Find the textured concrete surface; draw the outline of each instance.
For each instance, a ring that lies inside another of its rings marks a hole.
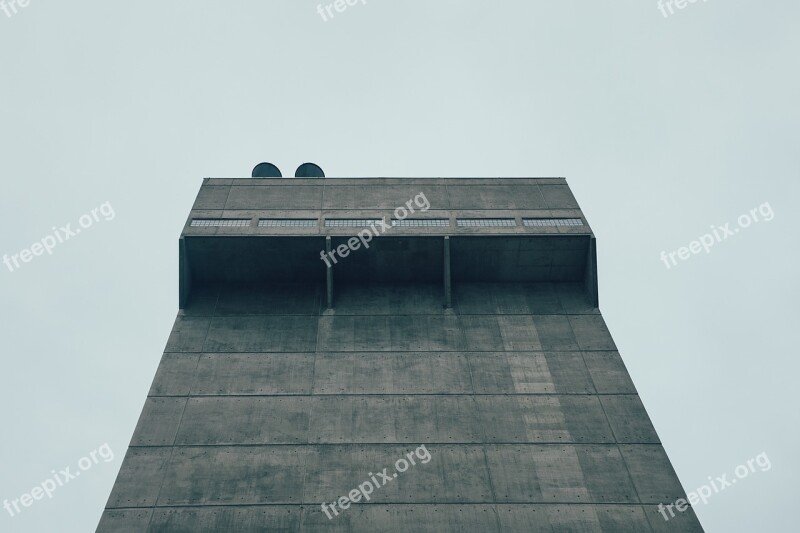
[[[254,272],[263,265],[277,279],[210,278],[193,288],[177,318],[99,527],[100,532],[324,531],[363,532],[703,531],[691,509],[666,523],[656,507],[685,496],[600,313],[585,289],[587,238],[555,235],[512,241],[501,234],[453,239],[453,307],[443,307],[441,281],[424,273],[441,268],[441,262],[418,266],[414,275],[401,276],[406,267],[427,259],[425,242],[400,257],[393,281],[349,274],[337,278],[335,307],[327,309],[323,275],[305,279],[257,261],[247,265]],[[273,209],[291,204],[300,208],[383,208],[408,197],[418,184],[388,179],[380,191],[347,183],[334,186],[300,180],[242,185],[239,180],[206,180],[195,209]],[[430,195],[454,209],[478,209],[502,202],[515,209],[578,208],[561,179],[535,181],[534,190],[479,180],[433,186]],[[431,462],[415,465],[330,521],[319,507],[339,498],[423,443],[430,450]],[[569,274],[534,281],[494,275],[495,256],[560,272],[554,257],[561,257]],[[194,250],[221,272],[234,264],[224,245],[243,237],[216,235]],[[253,249],[273,246],[268,235],[248,244]],[[301,256],[315,237],[291,244]],[[375,251],[389,253],[392,245]]]

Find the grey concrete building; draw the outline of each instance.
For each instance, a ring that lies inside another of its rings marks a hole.
[[[703,531],[690,506],[666,522],[658,507],[686,497],[599,312],[595,237],[563,178],[477,179],[398,179],[392,178],[205,179],[180,238],[180,310],[128,450],[99,525],[99,532],[325,531],[346,532],[586,532]]]

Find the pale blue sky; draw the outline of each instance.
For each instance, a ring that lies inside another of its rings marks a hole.
[[[800,6],[796,1],[699,1],[664,19],[655,0],[577,1],[368,0],[324,23],[311,0],[165,2],[33,1],[12,17],[0,16],[0,254],[14,254],[108,200],[117,217],[103,221],[12,273],[0,264],[3,436],[0,440],[0,499],[15,498],[106,442],[117,455],[13,518],[0,509],[0,530],[84,532],[95,528],[147,393],[177,309],[177,238],[203,177],[247,177],[254,163],[268,159],[289,175],[300,162],[317,161],[330,176],[566,176],[598,238],[601,309],[685,489],[690,491],[764,451],[773,469],[756,473],[696,508],[707,532],[779,531],[794,518],[798,464],[798,358],[797,205],[799,197]],[[768,201],[775,216],[668,270],[658,257]]]

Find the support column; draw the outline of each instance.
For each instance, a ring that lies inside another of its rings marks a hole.
[[[444,308],[452,308],[451,279],[451,270],[450,247],[450,243],[449,236],[445,236],[444,239]]]
[[[587,256],[585,278],[584,282],[587,298],[590,304],[594,307],[599,308],[599,298],[597,264],[596,237],[591,236],[587,248]]]
[[[332,310],[333,306],[333,274],[332,265],[326,267],[326,276],[327,308]],[[326,236],[326,252],[330,258],[330,253],[332,249],[332,244],[330,236]]]
[[[179,309],[184,309],[188,302],[192,283],[185,238],[180,236],[179,243]]]

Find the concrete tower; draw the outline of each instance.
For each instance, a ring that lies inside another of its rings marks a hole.
[[[262,177],[253,179],[205,179],[180,238],[180,309],[128,450],[97,531],[104,532],[442,532],[703,531],[691,508],[658,512],[685,495],[598,310],[595,239],[564,179],[406,179],[384,178],[343,179]],[[273,177],[276,169],[262,167],[261,173]],[[314,167],[300,175],[316,176]]]

